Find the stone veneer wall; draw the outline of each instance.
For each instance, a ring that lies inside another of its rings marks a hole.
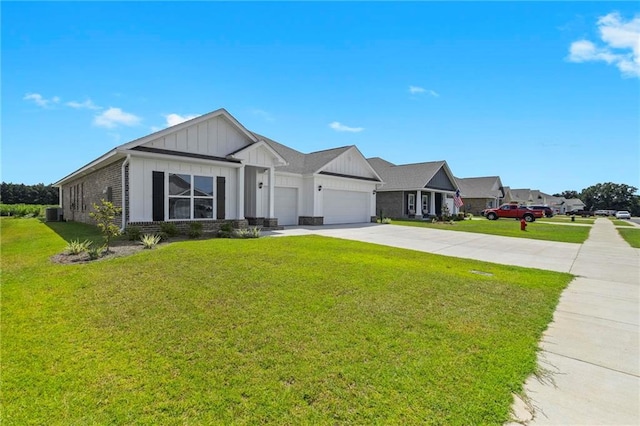
[[[405,218],[406,216],[403,211],[403,191],[391,192],[382,192],[378,191],[376,195],[376,215],[380,215],[381,209],[383,217],[394,218]]]
[[[236,229],[247,228],[248,224],[247,220],[185,220],[183,221],[173,221],[165,222],[161,221],[139,222],[132,222],[126,225],[129,227],[136,227],[140,229],[142,233],[157,233],[161,231],[161,227],[163,223],[170,223],[174,224],[180,233],[185,234],[189,232],[190,224],[196,222],[202,223],[203,227],[203,232],[218,232],[224,223],[231,223],[232,227]]]
[[[323,225],[323,217],[300,216],[299,216],[299,223],[297,224],[304,226],[318,226]]]
[[[460,209],[466,213],[470,213],[474,215],[481,215],[482,210],[486,209],[487,205],[488,199],[480,198],[463,198],[464,206]]]
[[[91,224],[95,224],[95,222],[88,214],[93,211],[93,204],[100,204],[101,199],[107,199],[109,194],[111,195],[111,200],[116,207],[122,207],[121,165],[124,160],[120,160],[95,171],[89,174],[71,181],[62,186],[62,198],[61,202],[63,210],[63,219]],[[122,219],[120,214],[114,219],[114,223],[120,224]]]

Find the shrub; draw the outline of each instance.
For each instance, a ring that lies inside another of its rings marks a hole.
[[[161,236],[156,234],[145,234],[140,237],[141,244],[142,243],[143,244],[143,248],[146,249],[153,249],[161,240]]]
[[[260,228],[256,227],[252,227],[250,228],[244,228],[238,229],[234,231],[233,236],[239,238],[259,238],[261,234],[260,233]]]
[[[29,217],[44,217],[44,212],[47,207],[58,207],[56,206],[40,205],[18,204],[0,204],[0,216]]]
[[[107,246],[105,245],[97,245],[91,244],[87,249],[87,253],[89,257],[90,260],[95,260],[102,256],[102,255],[106,250],[107,252]]]
[[[221,225],[217,235],[221,238],[231,238],[233,235],[234,231],[231,223],[229,222],[225,222],[225,223]]]
[[[203,227],[202,223],[198,222],[191,222],[189,225],[189,229],[188,234],[189,238],[198,238],[202,236],[202,232]]]
[[[105,240],[105,251],[109,251],[110,241],[113,237],[120,235],[120,229],[114,222],[116,215],[120,214],[122,209],[113,205],[113,203],[102,199],[100,205],[94,203],[93,205],[94,211],[89,213],[89,216],[95,220]]]
[[[141,236],[141,230],[139,227],[131,226],[126,228],[126,234],[129,241],[135,241],[140,240]]]
[[[65,250],[69,255],[76,255],[81,253],[87,251],[92,244],[92,242],[88,240],[81,242],[78,238],[77,240],[73,240],[69,242]]]
[[[179,231],[177,227],[174,223],[168,222],[163,222],[160,226],[161,233],[165,234],[169,237],[175,237],[179,235]]]
[[[387,217],[386,217],[382,219],[381,223],[384,224],[390,224],[392,223],[392,219]]]

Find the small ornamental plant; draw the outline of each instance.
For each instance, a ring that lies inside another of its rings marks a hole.
[[[84,252],[88,250],[92,243],[91,241],[87,240],[81,242],[78,238],[77,240],[73,240],[69,242],[65,250],[68,255],[77,255]]]
[[[140,237],[140,240],[142,244],[144,249],[153,249],[161,240],[161,236],[156,234],[145,234]]]
[[[102,199],[99,205],[94,202],[93,207],[94,211],[88,215],[95,220],[99,229],[103,235],[105,242],[105,251],[108,252],[110,247],[110,243],[111,239],[121,234],[120,229],[114,222],[116,216],[121,213],[122,209],[114,206],[112,202]]]

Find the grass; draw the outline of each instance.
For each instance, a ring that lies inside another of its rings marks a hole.
[[[66,237],[92,238],[71,223],[48,226],[34,219],[2,219],[2,313],[1,332],[3,424],[339,424],[503,424],[508,418],[513,393],[521,391],[524,380],[536,369],[537,343],[551,319],[560,294],[572,277],[567,274],[498,265],[316,236],[249,239],[220,239],[178,242],[123,258],[78,265],[52,264],[48,257],[64,250]]]
[[[626,242],[630,245],[635,248],[640,248],[640,229],[635,227],[631,228],[617,228],[619,233]]]
[[[500,219],[493,221],[485,219],[475,219],[454,222],[450,224],[448,223],[432,223],[428,221],[395,220],[391,223],[395,225],[413,226],[447,230],[487,234],[523,238],[574,243],[583,243],[587,238],[591,227],[575,226],[563,226],[546,223],[540,220],[528,224],[526,232],[520,231],[520,222],[513,219]]]
[[[538,219],[535,221],[554,223],[565,223],[569,224],[573,223],[577,224],[586,224],[593,225],[595,221],[595,218],[590,218],[575,216],[574,221],[572,222],[570,216],[562,215],[556,215],[550,218],[546,217]]]
[[[624,220],[614,219],[610,219],[612,223],[616,226],[630,227],[634,227],[634,225]]]

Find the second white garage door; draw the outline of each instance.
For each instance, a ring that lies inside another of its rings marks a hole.
[[[297,213],[298,197],[297,188],[275,187],[274,210],[275,216],[278,220],[278,225],[286,226],[289,225],[298,225],[298,211]]]
[[[371,193],[362,192],[331,190],[327,189],[323,191],[323,202],[324,224],[333,224],[364,223],[369,222],[371,218],[369,205]]]

